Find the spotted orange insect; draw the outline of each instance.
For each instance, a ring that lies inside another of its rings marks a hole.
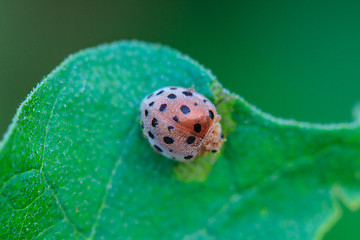
[[[190,161],[208,152],[217,153],[225,139],[221,131],[220,116],[217,112],[215,107],[210,100],[192,89],[187,89],[180,87],[164,87],[146,96],[141,103],[141,122],[144,133],[154,150],[169,158],[179,161]]]

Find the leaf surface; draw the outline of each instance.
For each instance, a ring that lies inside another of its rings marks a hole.
[[[360,187],[360,128],[358,124],[318,125],[278,119],[262,112],[249,104],[240,97],[225,90],[211,73],[194,61],[174,50],[154,44],[130,41],[113,43],[82,51],[70,57],[61,64],[36,87],[20,107],[0,147],[0,237],[7,239],[186,239],[308,239],[321,236],[339,215],[337,204],[339,198],[353,208],[359,207]],[[142,98],[156,89],[170,85],[194,88],[214,102],[222,116],[223,127],[228,134],[227,140],[214,165],[209,167],[208,157],[197,162],[181,164],[169,160],[154,152],[142,135],[139,123],[139,106]]]

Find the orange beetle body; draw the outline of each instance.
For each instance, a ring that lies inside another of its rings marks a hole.
[[[217,153],[224,140],[221,132],[220,117],[217,113],[215,106],[205,97],[191,89],[187,89],[180,87],[166,87],[158,90],[145,97],[141,103],[141,121],[144,133],[150,143],[154,148],[158,152],[169,158],[179,161],[190,161],[207,152]]]

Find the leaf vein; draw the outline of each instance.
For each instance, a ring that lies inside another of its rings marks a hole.
[[[65,85],[59,92],[53,104],[52,109],[50,114],[49,119],[46,125],[45,137],[44,142],[42,156],[42,161],[40,169],[40,171],[41,173],[44,165],[45,152],[46,148],[47,137],[49,129],[49,125],[52,117],[53,117],[53,113],[57,102],[62,92],[63,91],[67,88],[66,87]]]
[[[109,191],[112,187],[112,183],[113,177],[114,177],[119,166],[122,162],[122,157],[119,157],[119,158],[114,165],[113,169],[109,178],[108,182],[106,186],[105,193],[100,206],[96,217],[95,222],[92,228],[90,236],[87,238],[90,240],[92,240],[94,237],[96,233],[96,229],[99,223],[100,218],[103,210],[106,206],[106,200],[108,196],[109,192]],[[128,136],[133,134],[138,127],[135,125],[129,132]],[[125,146],[124,149],[127,149]],[[128,142],[128,140],[125,141]]]
[[[73,223],[71,223],[65,212],[65,211],[57,196],[57,195],[48,182],[43,170],[45,158],[46,145],[50,122],[54,114],[54,110],[56,106],[56,104],[61,94],[66,88],[68,86],[64,86],[59,92],[53,104],[52,109],[50,114],[49,119],[46,125],[46,129],[44,142],[42,156],[40,171],[40,172],[44,178],[45,181],[44,181],[48,188],[48,189],[52,191],[52,194],[54,197],[64,217],[65,221],[69,223],[72,227],[74,231],[75,236],[78,234],[84,238],[87,238],[78,230],[77,229]]]

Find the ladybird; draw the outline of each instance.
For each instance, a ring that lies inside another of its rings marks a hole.
[[[193,160],[197,157],[209,152],[215,153],[218,152],[224,140],[224,136],[221,132],[220,118],[213,103],[201,94],[192,89],[171,86],[162,88],[150,94],[143,99],[141,103],[141,124],[144,134],[155,151],[171,159],[184,162]]]

